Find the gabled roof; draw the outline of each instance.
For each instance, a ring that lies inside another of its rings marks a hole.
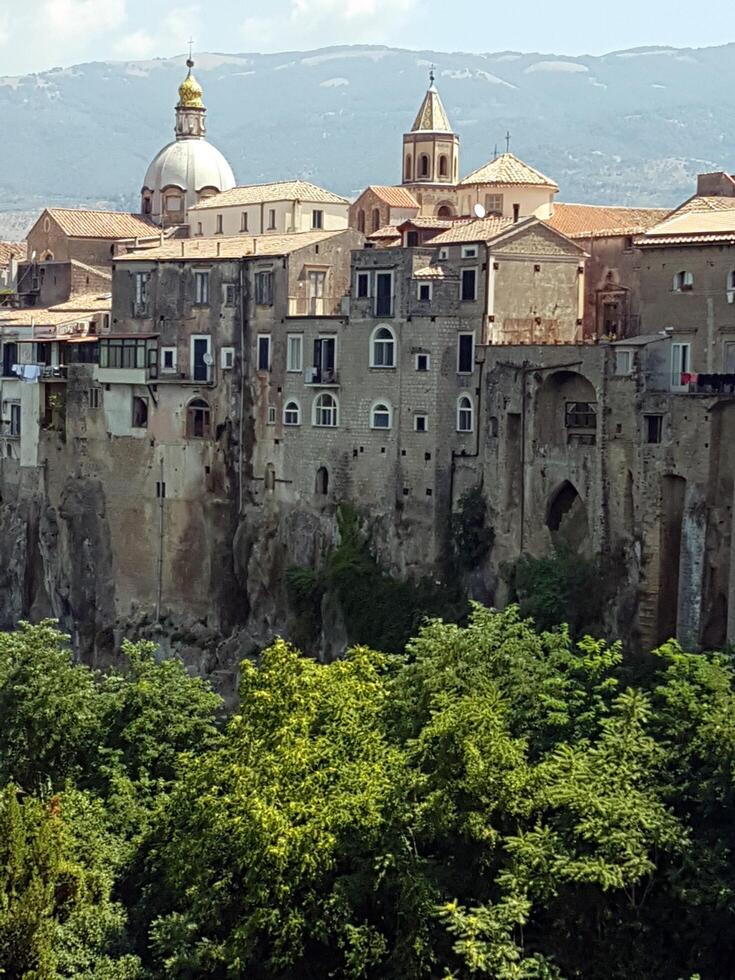
[[[115,262],[141,262],[194,260],[209,261],[219,259],[228,260],[258,256],[282,256],[340,235],[351,234],[349,229],[332,231],[315,231],[296,233],[288,235],[278,235],[200,238],[170,240],[161,245],[139,248],[116,258]]]
[[[379,229],[367,236],[370,239],[381,239],[385,240],[392,239],[401,239],[401,233],[396,225],[386,225],[379,228]]]
[[[470,243],[491,240],[515,224],[511,218],[487,217],[485,218],[454,222],[451,228],[432,238],[430,242],[430,246],[461,243]]]
[[[505,153],[476,170],[462,180],[459,185],[475,184],[544,186],[558,191],[558,185],[539,171],[525,163],[511,153]]]
[[[419,228],[424,228],[441,230],[450,228],[455,223],[455,219],[442,218],[426,216],[415,216],[404,220],[401,224],[397,226],[401,230],[405,227],[409,226]]]
[[[546,223],[571,239],[582,238],[629,236],[640,234],[659,223],[670,214],[669,209],[637,208],[555,203],[552,217]]]
[[[663,221],[635,239],[635,243],[642,247],[670,245],[712,244],[723,243],[735,244],[735,209],[730,208],[725,210],[682,210],[675,212]]]
[[[452,129],[447,115],[436,87],[433,82],[427,92],[414,122],[411,132],[442,132],[451,133]]]
[[[57,222],[62,231],[70,238],[111,239],[128,239],[157,237],[160,233],[160,229],[144,216],[130,213],[76,209],[49,208],[44,211],[38,221],[42,220],[47,215]]]
[[[414,208],[418,210],[420,206],[417,200],[410,190],[401,186],[370,185],[365,191],[371,191],[382,201],[392,207],[406,209]]]
[[[26,244],[18,242],[10,242],[0,241],[0,266],[4,266],[9,265],[11,257],[21,261],[25,259],[26,253]]]
[[[330,191],[306,181],[296,179],[269,183],[238,186],[205,199],[189,210],[195,211],[232,206],[245,206],[271,202],[296,200],[312,203],[331,203],[349,205],[349,200]]]
[[[735,210],[735,197],[705,196],[695,195],[676,209],[674,213],[679,214],[694,211],[724,211]]]
[[[416,270],[413,275],[413,279],[428,280],[459,279],[459,272],[447,272],[441,265],[430,265]]]

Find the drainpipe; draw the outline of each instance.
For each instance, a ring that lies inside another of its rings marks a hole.
[[[246,333],[245,288],[245,259],[243,258],[240,263],[239,275],[240,295],[240,378],[239,407],[239,447],[238,451],[239,461],[239,515],[242,515],[244,494],[243,487],[243,460],[244,400],[245,370],[245,337]]]
[[[160,459],[159,492],[159,539],[158,556],[157,581],[156,624],[160,623],[163,582],[163,563],[164,541],[164,465],[163,456],[162,454]]]

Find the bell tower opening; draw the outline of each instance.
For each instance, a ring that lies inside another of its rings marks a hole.
[[[435,75],[432,67],[429,78],[430,84],[410,132],[403,135],[403,184],[439,184],[455,186],[459,171],[459,138],[453,131],[447,114],[435,84]]]

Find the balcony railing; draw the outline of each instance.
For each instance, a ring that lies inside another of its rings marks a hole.
[[[338,387],[340,383],[338,370],[312,367],[306,369],[304,373],[304,381],[306,385],[310,385],[326,387]]]
[[[331,294],[318,297],[302,296],[289,296],[289,316],[336,316],[341,314],[343,297]]]

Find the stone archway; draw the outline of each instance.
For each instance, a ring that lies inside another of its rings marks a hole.
[[[555,546],[566,548],[580,555],[587,555],[590,550],[590,531],[586,505],[575,487],[569,480],[565,480],[552,494],[548,502],[546,514],[546,523]]]

